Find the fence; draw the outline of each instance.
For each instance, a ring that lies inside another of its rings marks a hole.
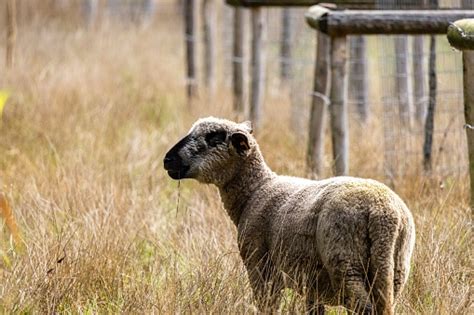
[[[474,31],[474,19],[466,19],[453,22],[448,29],[448,40],[453,47],[463,50],[463,73],[464,95],[464,110],[466,126],[465,126],[468,143],[469,161],[470,183],[471,192],[470,201],[471,211],[474,211],[474,103]]]
[[[330,35],[332,46],[331,61],[332,79],[330,96],[332,103],[330,107],[336,173],[343,174],[347,173],[348,136],[346,107],[344,103],[344,92],[346,84],[338,84],[338,82],[345,82],[346,44],[346,35],[353,34],[424,34],[444,33],[451,21],[472,15],[469,11],[457,10],[441,11],[437,10],[425,11],[397,11],[393,10],[357,11],[332,11],[320,6],[313,6],[307,14],[309,24],[320,31]],[[428,112],[426,117],[423,150],[424,157],[423,162],[426,171],[432,171],[432,149],[434,122],[434,114],[436,102],[436,88],[437,82],[435,69],[435,41],[432,37],[430,44],[430,71],[429,85],[430,87]],[[402,124],[401,128],[410,130],[412,126],[410,119],[412,115],[407,109],[405,102],[399,102],[404,106],[399,106],[400,116]]]
[[[349,58],[348,123],[354,132],[350,137],[365,137],[371,132],[379,135],[378,148],[371,148],[384,157],[382,162],[377,161],[377,173],[389,178],[395,178],[409,174],[416,175],[430,168],[430,173],[443,176],[467,174],[466,142],[462,129],[462,118],[461,59],[452,50],[443,36],[424,36],[414,35],[368,36],[350,35],[349,40]],[[263,95],[284,95],[290,98],[292,105],[291,125],[295,126],[295,132],[303,132],[311,144],[308,148],[308,164],[314,173],[321,174],[329,168],[323,149],[324,126],[323,122],[329,84],[323,80],[313,82],[315,67],[314,55],[317,47],[320,56],[325,45],[316,45],[316,41],[325,41],[323,35],[317,38],[304,24],[302,17],[307,8],[293,7],[261,7],[255,10],[254,5],[290,3],[290,1],[229,1],[235,4],[251,6],[250,10],[235,7],[233,17],[230,8],[224,8],[228,18],[235,18],[233,27],[245,24],[236,20],[247,14],[253,14],[254,23],[257,17],[260,23],[266,24],[265,59],[259,70],[249,65],[255,72],[251,73],[254,83],[241,83],[237,89],[234,84],[236,109],[247,108],[247,117],[259,121],[262,109]],[[438,3],[421,4],[416,2],[379,1],[375,3],[365,2],[363,7],[410,8],[474,8],[472,1],[457,2],[445,1]],[[238,64],[241,68],[244,60],[250,63],[252,56],[242,56],[242,50],[232,52],[232,31],[222,26],[228,40],[224,49],[228,57],[224,70],[229,78],[243,70],[236,70]],[[428,114],[429,100],[438,106],[427,121],[433,121],[432,144],[427,146],[425,138],[425,121]],[[250,98],[246,99],[243,92],[247,85],[255,87],[250,89]],[[380,117],[381,125],[372,124],[373,117]],[[291,3],[306,4],[310,1],[295,1]],[[313,131],[317,129],[319,134],[309,133],[308,128]],[[320,64],[328,63],[323,59],[317,59]],[[352,174],[365,175],[353,169]],[[343,170],[337,173],[347,173],[347,165]],[[350,145],[360,145],[353,139]],[[251,41],[251,35],[247,34],[247,42]],[[310,102],[322,104],[316,107]],[[310,115],[312,124],[309,128]]]
[[[323,56],[328,54],[329,48],[321,44],[328,40],[325,36],[317,36],[304,20],[304,15],[313,0],[300,0],[291,2],[299,6],[282,6],[287,1],[259,0],[236,0],[231,7],[215,0],[198,0],[167,1],[166,6],[173,5],[173,11],[164,10],[162,1],[88,0],[81,7],[86,23],[93,23],[98,10],[106,8],[111,16],[135,15],[150,20],[164,14],[179,14],[178,1],[183,9],[190,8],[182,17],[188,64],[186,78],[187,94],[191,100],[204,90],[211,98],[216,88],[228,88],[234,95],[234,109],[242,116],[265,119],[265,107],[249,105],[265,103],[265,99],[286,98],[292,103],[291,125],[302,141],[308,141],[308,166],[316,175],[331,175],[332,161],[324,150],[328,96],[328,74],[315,67],[315,54]],[[449,46],[445,36],[437,36],[430,55],[430,36],[400,35],[383,36],[375,35],[368,36],[350,35],[348,41],[348,95],[342,100],[347,102],[351,145],[370,151],[370,155],[379,155],[384,157],[370,162],[376,169],[369,174],[393,178],[423,172],[423,148],[428,101],[436,96],[431,164],[431,173],[441,176],[467,174],[467,147],[463,129],[462,60]],[[425,4],[417,0],[403,1],[387,0],[341,1],[338,6],[363,8],[404,9],[440,7],[446,9],[465,8],[474,10],[474,0],[449,0]],[[263,48],[254,50],[254,61],[259,53],[264,57],[251,75],[251,25],[256,30],[261,30],[262,41],[256,40]],[[377,146],[365,146],[360,138],[373,137]],[[436,73],[436,89],[428,86],[430,74]],[[367,176],[362,168],[350,170],[350,174]],[[318,58],[320,65],[329,62],[323,58]],[[256,88],[250,89],[252,77]],[[280,5],[276,7],[267,6],[276,3]],[[67,4],[68,0],[56,1]],[[314,76],[322,79],[315,81]]]

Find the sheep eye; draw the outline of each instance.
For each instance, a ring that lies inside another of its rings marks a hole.
[[[219,144],[224,142],[226,138],[226,132],[224,131],[214,131],[209,133],[205,136],[205,140],[208,145],[212,147],[214,147],[218,145]]]

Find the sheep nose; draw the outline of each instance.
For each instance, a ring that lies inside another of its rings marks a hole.
[[[181,159],[177,156],[173,154],[167,154],[164,159],[163,162],[164,167],[166,170],[179,169],[181,166]]]
[[[164,163],[164,168],[167,169],[172,165],[175,160],[175,159],[167,155],[166,155],[163,161]]]

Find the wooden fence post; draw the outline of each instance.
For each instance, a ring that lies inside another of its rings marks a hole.
[[[429,70],[428,68],[429,76],[428,82],[429,88],[429,97],[428,106],[425,124],[425,134],[423,146],[423,167],[426,172],[432,171],[432,147],[434,127],[434,118],[436,107],[437,82],[436,65],[436,39],[435,35],[431,35],[430,38]],[[432,8],[437,8],[439,3],[438,4],[438,0],[429,0],[428,2]]]
[[[214,63],[216,59],[215,42],[215,26],[216,18],[215,20],[214,0],[203,0],[201,9],[202,17],[202,28],[203,42],[204,50],[203,48],[204,79],[204,83],[207,89],[208,89],[209,95],[213,95],[215,91],[215,68]]]
[[[461,7],[467,9],[474,9],[474,2],[471,0],[461,0]]]
[[[395,38],[396,74],[396,84],[399,103],[399,110],[400,120],[405,128],[411,128],[412,124],[413,110],[413,102],[412,79],[410,75],[408,60],[407,61],[408,53],[408,38],[404,35],[400,35]]]
[[[421,34],[413,38],[413,78],[414,103],[415,111],[415,119],[419,125],[423,125],[426,114],[426,107],[427,101],[425,87],[425,79],[424,50],[424,38]]]
[[[282,82],[285,83],[290,79],[292,75],[291,62],[292,53],[291,48],[292,26],[291,19],[291,9],[287,7],[282,9],[281,14],[282,14],[281,18],[282,20],[280,52],[280,77]]]
[[[329,103],[328,93],[330,85],[329,60],[330,56],[329,48],[330,43],[329,38],[326,34],[317,31],[316,63],[315,61],[314,82],[311,109],[309,127],[309,138],[307,154],[307,164],[312,177],[317,178],[321,176],[324,157],[324,134],[326,107]]]
[[[451,45],[458,49],[463,50],[463,76],[464,98],[464,104],[465,126],[467,139],[469,164],[470,186],[470,201],[471,213],[474,213],[474,19],[463,19],[455,22],[448,27],[448,39]]]
[[[245,37],[245,30],[244,28],[245,24],[243,20],[245,13],[244,9],[240,7],[234,8],[233,34],[233,54],[232,58],[233,72],[233,106],[234,110],[238,115],[242,115],[245,111],[245,71],[244,73],[245,65],[244,47]]]
[[[352,61],[349,68],[349,90],[350,96],[355,103],[360,120],[364,123],[366,123],[369,117],[368,95],[366,49],[366,37],[358,35],[360,36],[351,36],[349,40],[350,44],[350,54]]]
[[[6,31],[7,29],[6,36],[6,68],[12,68],[14,63],[14,59],[16,40],[17,31],[16,10],[16,0],[7,0],[6,5]]]
[[[426,117],[427,105],[428,104],[425,86],[426,68],[424,62],[424,39],[423,35],[413,36],[412,47],[412,58],[413,76],[412,85],[413,93],[414,119],[418,126],[423,126]],[[411,0],[403,5],[410,6],[418,6],[422,7],[425,6],[425,0]]]
[[[413,107],[413,100],[412,79],[409,73],[407,56],[408,58],[408,39],[406,35],[397,35],[394,40],[395,52],[395,68],[396,74],[395,78],[396,88],[396,92],[398,96],[398,101],[399,117],[403,127],[411,129],[412,125]],[[382,9],[386,8],[393,9],[400,6],[396,0],[377,0],[378,7]]]
[[[156,12],[156,5],[157,5],[156,1],[152,0],[145,0],[143,4],[143,18],[145,23],[150,23],[153,17]]]
[[[470,201],[471,211],[474,211],[474,51],[464,51],[463,54],[464,99],[465,126],[468,143],[469,169],[470,177],[471,197]],[[471,37],[474,37],[474,30],[472,33]],[[474,26],[474,19],[472,22]]]
[[[189,106],[191,104],[192,100],[197,94],[196,61],[195,36],[195,0],[184,0],[184,4],[183,8],[184,12],[184,20],[186,60],[186,86],[188,102]]]
[[[264,86],[264,58],[263,47],[264,25],[264,21],[261,7],[251,8],[252,29],[251,58],[251,79],[250,102],[250,118],[254,125],[257,131],[261,126]]]
[[[305,132],[304,127],[304,120],[306,113],[303,106],[303,96],[298,89],[298,78],[293,77],[292,43],[293,31],[294,28],[292,18],[292,9],[288,7],[284,7],[281,11],[280,63],[279,61],[280,69],[280,81],[281,89],[286,92],[289,92],[291,106],[290,123],[293,133],[297,136],[303,136]]]
[[[434,127],[434,118],[436,107],[437,76],[436,73],[436,40],[434,35],[430,35],[430,44],[429,67],[429,100],[428,107],[425,124],[425,134],[423,148],[423,166],[425,171],[429,172],[432,168],[432,147]]]
[[[331,78],[330,97],[331,103],[329,107],[332,142],[333,148],[334,168],[336,176],[347,175],[349,170],[349,144],[348,115],[346,97],[347,88],[346,65],[347,54],[346,47],[347,36],[336,36],[331,38],[331,55],[330,59],[331,67]]]
[[[83,0],[82,3],[82,8],[84,20],[87,27],[89,28],[93,27],[97,20],[98,14],[99,3],[98,0]]]

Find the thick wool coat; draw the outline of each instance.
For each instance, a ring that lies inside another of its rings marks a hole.
[[[262,308],[275,306],[278,302],[279,290],[288,287],[307,292],[309,308],[322,311],[321,305],[343,305],[362,313],[393,314],[395,302],[407,280],[415,239],[415,227],[411,213],[403,201],[388,187],[374,180],[349,177],[337,177],[321,180],[313,180],[277,175],[267,166],[248,124],[239,124],[226,120],[210,118],[198,121],[190,131],[196,148],[199,136],[217,130],[224,130],[229,136],[214,150],[196,160],[188,159],[199,166],[191,169],[194,177],[202,182],[216,184],[225,208],[238,230],[238,245],[257,301]],[[181,149],[184,159],[195,151],[192,144]],[[244,141],[243,148],[229,140],[233,133],[239,133],[238,141]]]

